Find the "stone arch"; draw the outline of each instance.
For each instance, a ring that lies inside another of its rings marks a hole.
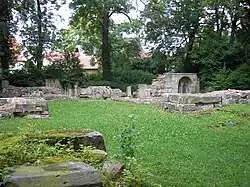
[[[178,93],[191,93],[191,86],[192,82],[190,78],[186,76],[182,77],[179,81],[178,86]]]

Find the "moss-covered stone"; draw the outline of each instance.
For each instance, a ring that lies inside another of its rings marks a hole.
[[[80,150],[82,146],[91,146],[101,150],[106,150],[103,136],[98,132],[89,130],[65,130],[63,131],[50,131],[38,133],[31,134],[27,134],[26,136],[28,141],[33,142],[39,142],[44,141],[46,144],[54,146],[54,145],[59,144],[65,145],[70,144],[74,146],[72,147],[76,150]]]
[[[24,166],[13,169],[15,170],[10,175],[10,177],[4,180],[5,186],[8,187],[16,186],[21,187],[63,187],[61,186],[70,187],[102,187],[103,183],[100,171],[89,165],[85,164],[81,162],[73,162],[69,161],[69,162],[51,165],[31,166]]]

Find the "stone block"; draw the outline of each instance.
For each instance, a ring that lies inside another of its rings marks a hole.
[[[116,97],[120,97],[124,96],[124,92],[123,94],[122,90],[118,89],[111,89],[111,93],[110,96],[111,98]]]
[[[221,99],[222,101],[221,97],[217,96],[211,96],[204,94],[193,94],[195,95],[191,95],[187,96],[187,98],[185,100],[186,103],[189,104],[206,104],[221,103]]]
[[[179,103],[180,97],[182,97],[178,94],[169,94],[168,97],[169,102],[175,103]]]
[[[124,164],[119,163],[105,162],[103,166],[102,170],[105,176],[108,177],[109,180],[116,180],[122,177],[123,173],[123,172],[125,168]]]
[[[165,102],[163,106],[164,109],[170,112],[174,112],[177,111],[177,104],[175,103],[169,102]]]
[[[103,187],[103,183],[100,171],[89,165],[81,162],[70,162],[49,165],[35,166],[22,166],[14,169],[14,170],[7,179],[4,180],[4,187],[11,187],[15,186],[20,187]]]
[[[128,87],[127,87],[126,91],[127,97],[132,97],[132,87],[130,86]]]
[[[182,113],[191,112],[192,111],[196,111],[197,109],[196,105],[194,104],[177,104],[176,108],[178,109],[176,110]]]
[[[197,110],[210,110],[215,108],[215,105],[213,104],[201,104],[203,105],[198,105],[197,108]]]
[[[112,89],[108,86],[91,86],[87,88],[84,88],[80,89],[80,97],[83,98],[109,98],[111,97],[111,93]]]
[[[138,87],[138,98],[148,98],[146,97],[150,96],[150,92],[149,94],[147,90],[147,85],[145,84],[139,84]]]
[[[0,113],[10,113],[14,115],[15,116],[25,116],[30,114],[38,116],[38,115],[42,115],[44,119],[44,117],[49,117],[48,112],[48,107],[47,102],[45,99],[41,98],[0,98],[0,102],[5,102],[6,104],[0,106]],[[7,100],[7,104],[6,102]]]
[[[238,100],[238,103],[241,104],[248,104],[248,102],[249,104],[248,99],[242,99],[242,98]]]

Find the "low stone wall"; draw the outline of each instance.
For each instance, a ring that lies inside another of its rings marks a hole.
[[[183,113],[193,111],[204,110],[213,109],[213,108],[221,106],[221,103],[222,99],[220,96],[204,94],[169,94],[166,101],[164,102],[163,107],[166,110],[172,112],[178,112]]]
[[[188,112],[213,109],[222,105],[227,104],[250,104],[250,91],[230,90],[222,90],[224,91],[219,91],[200,94],[190,94],[170,93],[164,94],[160,97],[133,98],[126,97],[124,98],[114,98],[111,100],[117,101],[130,102],[140,104],[152,104],[160,107],[167,111],[184,113]]]
[[[75,84],[75,88],[66,90],[65,91],[59,88],[49,87],[17,87],[9,85],[7,88],[3,88],[2,93],[0,93],[0,98],[9,98],[18,97],[31,98],[29,97],[35,98],[33,97],[43,98],[47,100],[59,100],[66,99],[79,98],[77,97],[84,98],[113,98],[125,96],[127,94],[123,93],[120,89],[112,89],[111,87],[107,86],[91,86],[87,88],[78,88]]]
[[[30,97],[34,98],[35,97],[39,97],[43,98],[47,100],[68,99],[69,99],[72,97],[67,94],[64,93],[62,89],[58,88],[46,87],[19,87],[11,86],[11,85],[6,88],[3,88],[2,92],[0,95],[0,97],[8,98],[19,97],[29,98]]]
[[[49,116],[47,101],[45,99],[41,98],[0,98],[0,118],[6,117],[17,116],[24,116],[30,118],[48,118]]]
[[[208,93],[213,95],[220,96],[222,99],[222,104],[250,104],[250,90],[223,90],[221,91],[216,91]]]
[[[125,95],[120,89],[112,89],[111,87],[107,86],[91,86],[87,88],[80,88],[79,98],[114,98],[121,97]]]

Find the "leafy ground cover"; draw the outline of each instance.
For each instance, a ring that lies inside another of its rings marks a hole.
[[[171,186],[250,186],[250,105],[233,105],[221,108],[219,110],[187,115],[168,113],[149,105],[139,105],[128,103],[105,101],[101,101],[85,102],[81,100],[77,101],[54,101],[49,103],[51,118],[49,119],[35,120],[19,118],[0,120],[0,131],[2,134],[11,133],[16,133],[32,131],[40,131],[70,129],[91,129],[101,132],[104,136],[109,155],[114,155],[118,153],[118,145],[116,136],[120,134],[125,124],[130,123],[129,115],[133,114],[136,121],[136,130],[137,156],[141,159],[142,165],[152,173],[154,182],[164,187]]]

